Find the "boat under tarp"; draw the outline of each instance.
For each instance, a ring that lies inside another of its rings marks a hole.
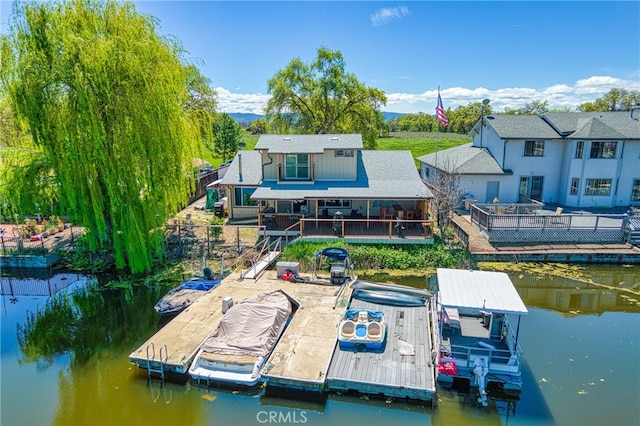
[[[207,292],[218,286],[222,281],[219,279],[206,279],[198,277],[194,277],[184,282],[179,286],[172,289],[155,304],[154,309],[159,315],[173,315],[177,314],[185,309]]]
[[[293,310],[290,298],[282,290],[254,295],[229,308],[216,328],[202,345],[189,370],[190,376],[199,383],[203,381],[208,383],[224,382],[253,387],[259,381],[261,368],[268,358],[289,321]]]

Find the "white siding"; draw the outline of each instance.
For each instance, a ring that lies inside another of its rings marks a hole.
[[[561,185],[562,166],[564,147],[564,142],[560,141],[545,141],[544,150],[544,155],[540,157],[530,156],[524,156],[525,140],[510,140],[505,145],[505,161],[504,168],[513,170],[513,174],[512,178],[519,183],[521,176],[543,176],[544,178],[542,197],[541,201],[549,203],[558,202]]]

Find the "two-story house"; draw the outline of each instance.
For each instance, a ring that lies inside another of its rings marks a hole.
[[[457,174],[460,178],[459,190],[460,196],[490,203],[497,198],[502,203],[513,203],[526,198],[573,207],[614,207],[640,204],[640,110],[636,109],[629,112],[551,113],[543,115],[510,115],[498,114],[480,119],[468,134],[474,139],[472,143],[419,157],[421,176],[428,182],[433,182],[439,170]]]
[[[428,218],[428,202],[433,196],[420,177],[410,151],[386,151],[364,150],[361,134],[315,134],[311,135],[261,135],[253,151],[239,151],[232,162],[222,181],[227,190],[229,219],[234,221],[256,219],[268,229],[279,229],[301,219],[329,219],[338,214],[345,218],[390,220],[399,218],[419,220]]]

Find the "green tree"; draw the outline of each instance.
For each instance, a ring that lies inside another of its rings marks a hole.
[[[514,109],[506,109],[505,112],[510,115],[532,115],[545,114],[550,111],[548,107],[549,103],[548,101],[534,100],[520,108]]]
[[[594,102],[586,102],[578,106],[578,110],[582,112],[628,111],[634,106],[640,104],[640,92],[634,90],[630,91],[619,88],[613,88],[601,98],[597,98]]]
[[[267,130],[267,123],[265,119],[256,119],[250,123],[248,129],[251,133],[252,134],[256,135],[257,134],[265,134]]]
[[[47,158],[60,186],[61,200],[69,211],[76,212],[76,220],[87,229],[91,249],[107,248],[113,251],[117,269],[129,268],[133,273],[151,270],[154,258],[162,253],[164,242],[162,229],[168,217],[184,206],[193,186],[191,163],[198,150],[199,137],[198,128],[185,113],[184,106],[190,95],[187,89],[190,71],[181,60],[182,47],[174,40],[160,37],[156,32],[156,23],[152,18],[138,14],[131,2],[87,0],[64,1],[15,3],[10,21],[9,33],[1,38],[2,60],[0,76],[18,115],[26,120],[34,142]]]
[[[214,150],[216,155],[222,158],[223,162],[225,162],[233,157],[239,148],[239,144],[242,139],[242,130],[238,123],[226,113],[222,113],[213,123],[213,132],[215,145]]]
[[[322,47],[317,50],[317,58],[312,64],[306,64],[298,58],[294,59],[283,69],[277,72],[268,82],[268,92],[272,95],[267,104],[266,117],[272,129],[280,133],[289,132],[318,134],[341,133],[358,133],[362,134],[365,147],[370,149],[375,147],[375,139],[385,131],[384,118],[380,109],[386,102],[386,96],[382,90],[367,87],[358,81],[355,75],[345,71],[345,63],[341,51],[333,51]]]

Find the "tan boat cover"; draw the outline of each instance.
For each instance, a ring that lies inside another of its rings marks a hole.
[[[261,293],[245,299],[238,304],[233,306],[227,311],[217,327],[204,343],[202,347],[203,352],[230,355],[241,355],[264,356],[268,355],[275,344],[280,332],[280,328],[284,326],[292,310],[289,300],[283,293],[276,291],[268,293]]]

